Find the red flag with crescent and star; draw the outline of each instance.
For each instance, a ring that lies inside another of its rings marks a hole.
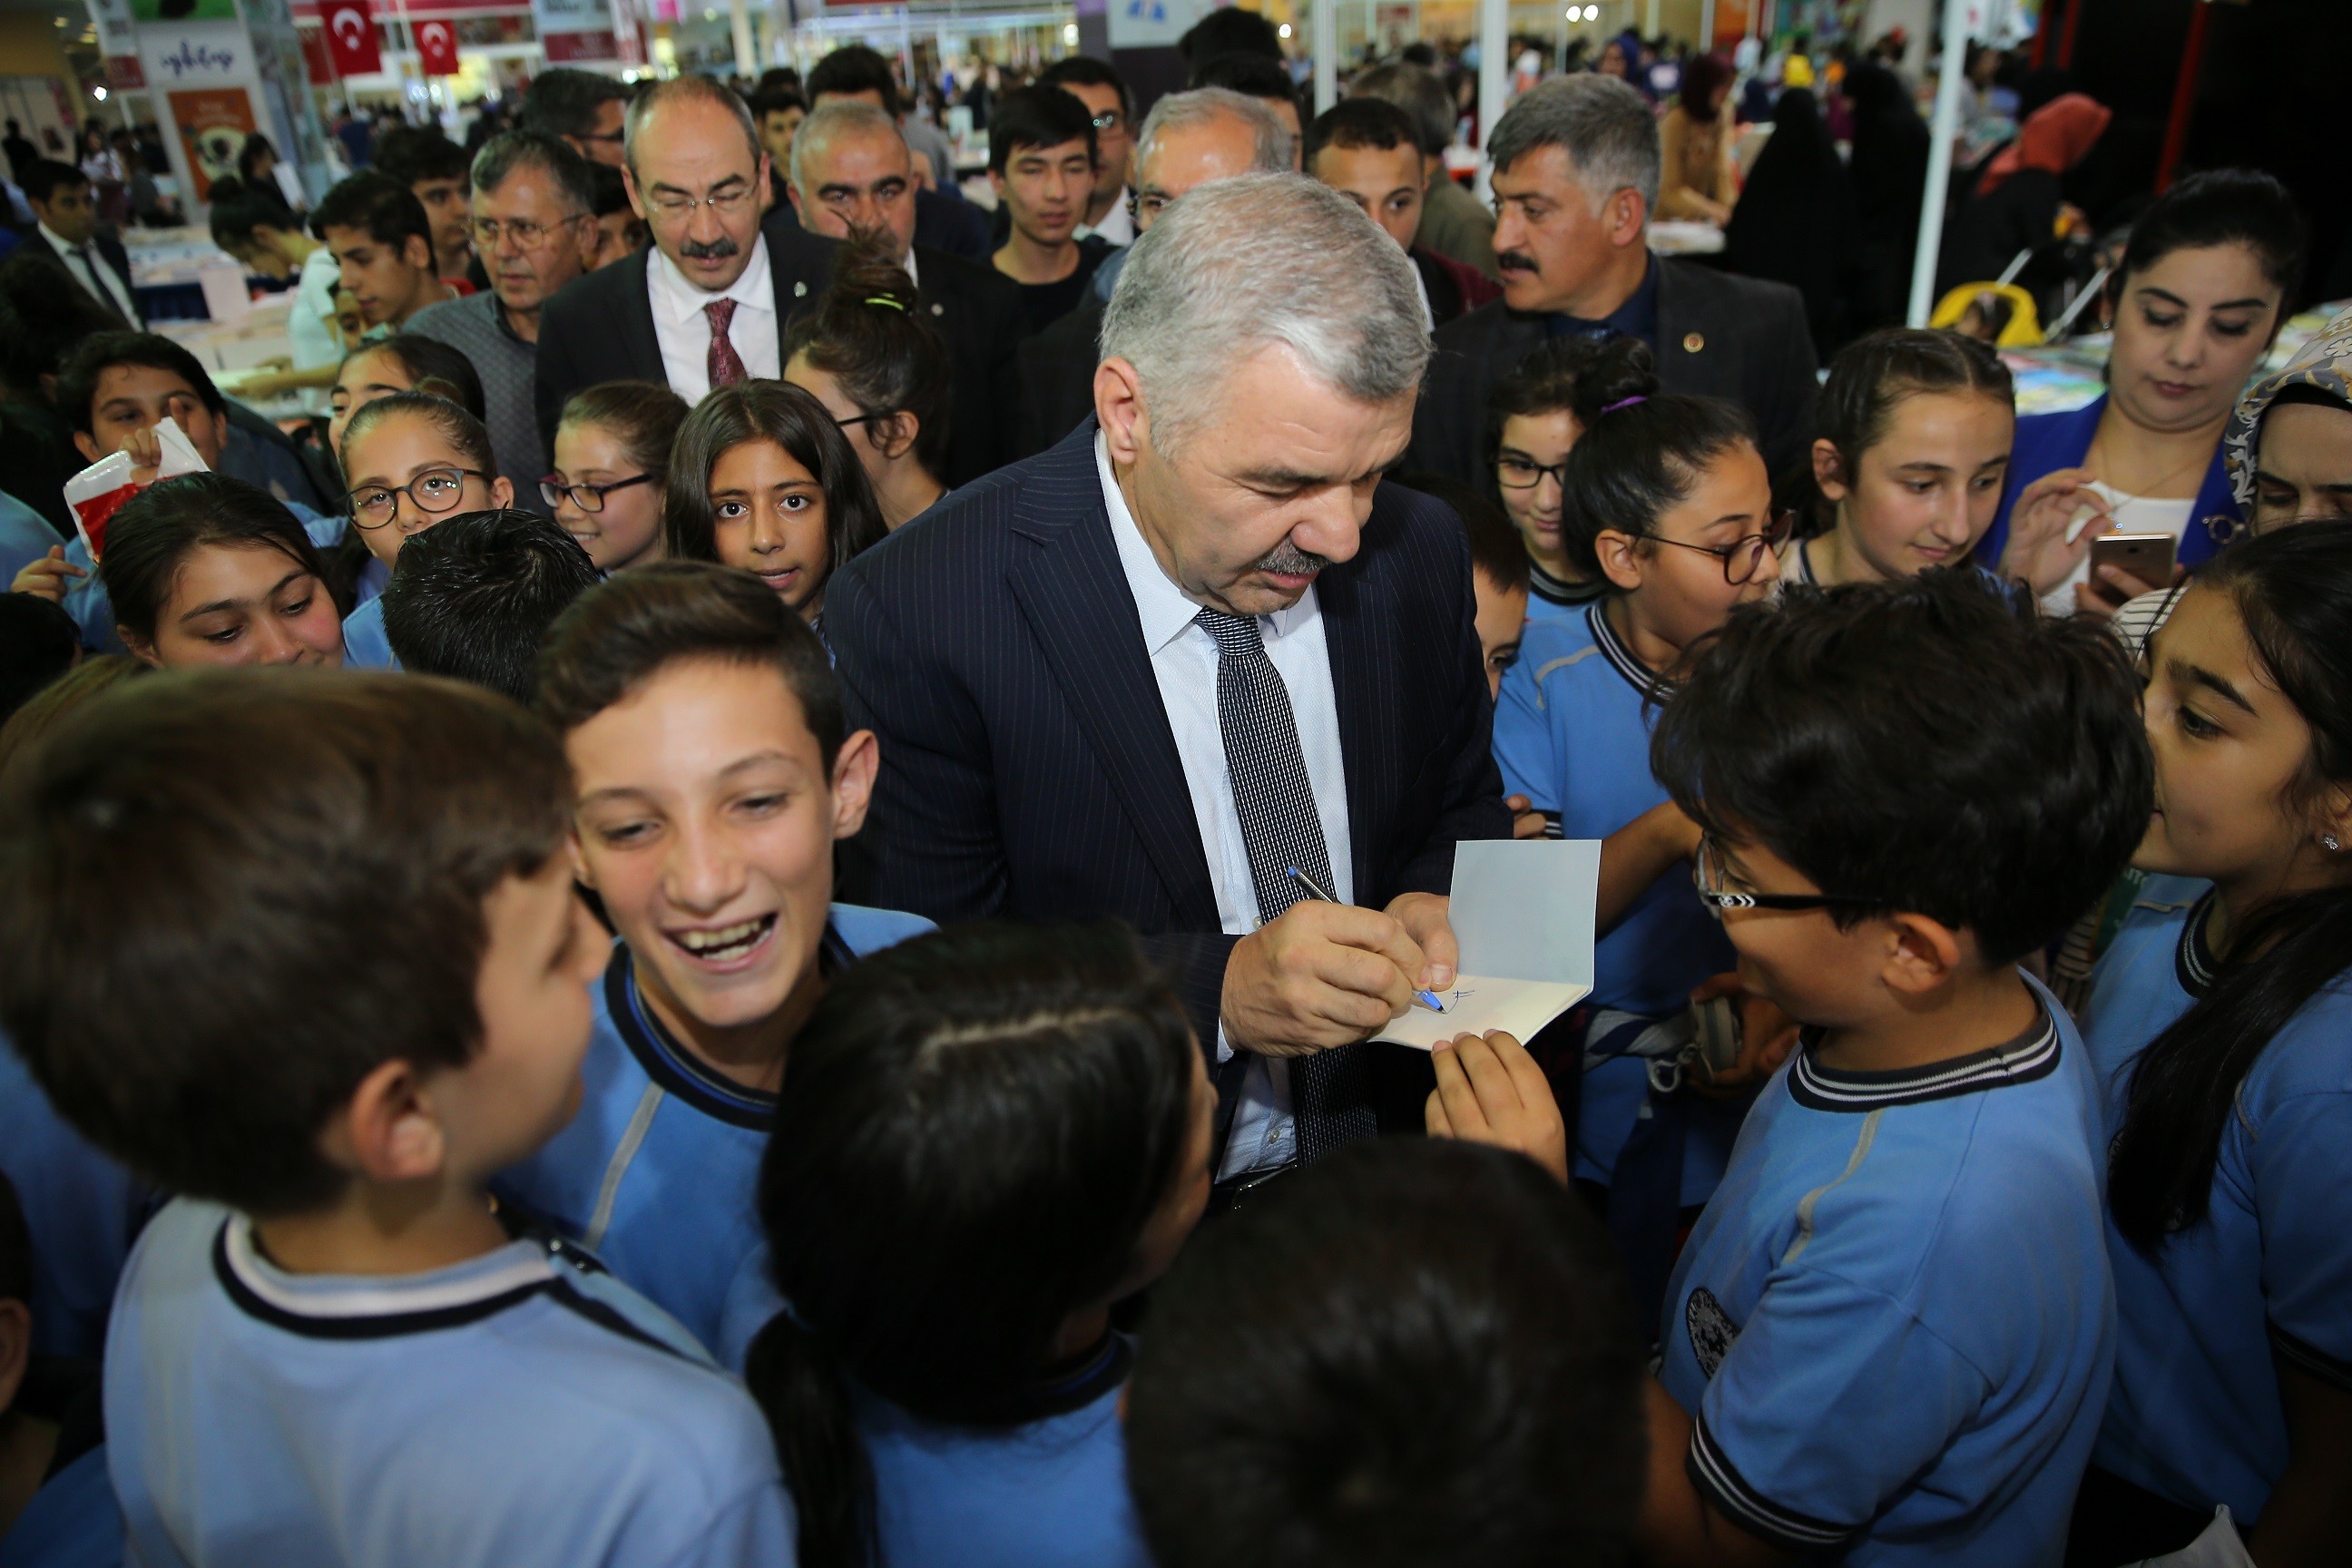
[[[378,33],[367,0],[328,0],[321,9],[322,31],[338,75],[345,77],[380,73],[382,67]]]
[[[455,24],[447,20],[430,20],[412,24],[422,72],[426,77],[457,75],[460,68]]]

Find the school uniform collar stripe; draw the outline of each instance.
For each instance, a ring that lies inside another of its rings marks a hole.
[[[2032,1028],[2011,1042],[1950,1060],[1894,1071],[1845,1071],[1826,1068],[1817,1060],[1818,1032],[1809,1031],[1800,1047],[1787,1080],[1796,1102],[1812,1110],[1860,1112],[1893,1106],[1913,1104],[2036,1080],[2054,1071],[2061,1056],[2061,1038],[2055,1019],[2043,1008]]]
[[[1113,1331],[1099,1353],[1087,1365],[1058,1382],[1037,1389],[1034,1401],[1023,1412],[1024,1419],[1033,1421],[1069,1414],[1091,1405],[1127,1381],[1134,1363],[1134,1345],[1126,1336]]]
[[[545,1255],[520,1247],[502,1250],[495,1263],[428,1283],[352,1277],[325,1289],[293,1289],[259,1256],[248,1219],[238,1214],[225,1220],[214,1244],[215,1272],[232,1300],[250,1316],[290,1331],[319,1338],[371,1338],[449,1328],[488,1317],[551,1289],[558,1276]]]
[[[625,943],[617,939],[604,978],[607,1010],[623,1041],[651,1079],[664,1089],[707,1114],[737,1126],[762,1131],[772,1123],[777,1097],[743,1086],[712,1072],[669,1033],[646,1004],[635,978],[633,958]],[[854,963],[856,954],[828,919],[816,955],[821,973],[831,977]]]
[[[1748,1484],[1717,1445],[1702,1413],[1696,1422],[1685,1463],[1686,1473],[1700,1493],[1742,1527],[1772,1544],[1799,1556],[1821,1552],[1843,1542],[1854,1532],[1853,1528],[1836,1525],[1775,1504]]]
[[[1604,598],[1587,608],[1586,620],[1596,644],[1614,669],[1646,699],[1663,701],[1673,694],[1673,685],[1652,672],[1631,651],[1614,631],[1604,612],[1608,600]]]
[[[2193,998],[2202,998],[2210,989],[2221,964],[2208,941],[2207,927],[2216,890],[2210,889],[2189,909],[2176,951],[2176,976],[2183,990]]]

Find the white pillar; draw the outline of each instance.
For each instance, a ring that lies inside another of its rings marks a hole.
[[[1660,0],[1646,0],[1645,17],[1643,35],[1645,41],[1657,37],[1660,30]]]
[[[1491,140],[1493,130],[1502,115],[1508,89],[1510,68],[1508,13],[1510,0],[1481,0],[1479,14],[1480,64],[1478,84],[1480,142],[1482,150]]]
[[[1700,13],[1699,32],[1696,45],[1700,53],[1711,52],[1716,26],[1716,0],[1702,0]]]
[[[1947,4],[1938,85],[1931,132],[1931,146],[1906,321],[1914,330],[1927,327],[1934,300],[1934,287],[1963,88],[1969,36],[1969,7],[1954,1]]]
[[[1331,109],[1338,100],[1338,7],[1341,0],[1311,0],[1312,53],[1316,113]]]
[[[749,0],[730,0],[731,33],[736,73],[755,79],[761,69],[754,42]]]

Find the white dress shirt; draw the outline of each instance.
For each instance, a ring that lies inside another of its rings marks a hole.
[[[42,223],[37,231],[79,282],[135,329],[143,324],[131,297],[128,279],[120,277],[92,242],[79,250]]]
[[[1115,247],[1124,247],[1132,243],[1137,237],[1129,205],[1131,194],[1129,188],[1123,184],[1100,223],[1090,226],[1082,223],[1074,232],[1074,238],[1096,237]]]
[[[1187,596],[1163,572],[1123,500],[1099,433],[1094,448],[1107,510],[1188,787],[1224,933],[1246,935],[1261,923],[1255,880],[1232,792],[1217,704],[1218,647],[1195,618],[1204,606]],[[1334,896],[1345,903],[1353,900],[1351,847],[1343,754],[1326,633],[1312,587],[1292,607],[1256,617],[1269,658],[1286,688],[1330,861]],[[1254,1055],[1232,1126],[1220,1178],[1288,1163],[1297,1152],[1286,1060]],[[1222,1063],[1234,1055],[1220,1028],[1216,1058]]]
[[[707,291],[689,280],[666,253],[655,247],[646,268],[648,294],[667,384],[690,405],[700,402],[709,393],[709,354],[711,344],[710,323],[703,307],[722,299],[738,303],[728,335],[750,378],[776,379],[782,375],[779,317],[772,274],[762,237],[756,239],[748,265],[733,285],[721,291]]]
[[[1435,327],[1433,306],[1428,292],[1425,279],[1417,262],[1412,262],[1409,254],[1408,258],[1419,298],[1426,330],[1433,331]]]

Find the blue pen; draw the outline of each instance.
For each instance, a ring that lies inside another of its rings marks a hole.
[[[1316,900],[1329,903],[1339,902],[1297,867],[1286,868],[1286,874]],[[1434,993],[1427,990],[1415,990],[1415,998],[1424,1005],[1441,1014],[1445,1011],[1444,1004]]]

